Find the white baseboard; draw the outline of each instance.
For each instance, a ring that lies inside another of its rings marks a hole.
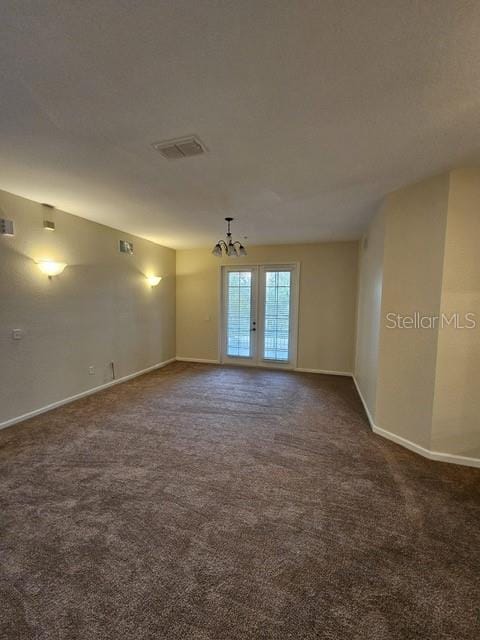
[[[352,377],[353,373],[349,372],[335,371],[318,369],[298,368],[288,369],[284,367],[275,367],[274,363],[261,363],[259,364],[251,365],[260,368],[265,368],[281,370],[292,370],[298,372],[334,375]],[[188,362],[210,364],[222,364],[220,360],[204,359],[178,356],[175,360],[182,362]],[[228,366],[234,365],[237,363],[222,363]],[[236,366],[245,366],[242,362]]]
[[[89,389],[80,393],[44,406],[24,414],[10,419],[0,423],[0,429],[3,429],[41,414],[84,397],[91,395],[108,388],[163,367],[175,361],[176,357],[156,364],[144,369]]]
[[[175,358],[177,361],[184,362],[200,363],[207,364],[220,364],[219,360],[208,359],[204,359],[187,357],[179,357],[179,356]]]
[[[352,372],[348,372],[335,370],[325,370],[321,369],[301,368],[297,367],[293,370],[297,372],[311,373],[329,375],[334,375],[341,376],[352,377]]]
[[[415,443],[393,433],[374,425],[373,431],[377,434],[431,460],[456,464],[480,468],[480,459],[468,457],[429,450]]]
[[[375,424],[372,416],[365,400],[361,391],[358,383],[355,377],[355,375],[352,376],[352,377],[358,394],[362,403],[368,419],[372,430],[374,430]]]
[[[480,459],[434,451],[425,448],[409,440],[380,427],[375,424],[371,414],[363,396],[355,376],[353,376],[353,380],[360,398],[365,410],[373,432],[422,456],[430,460],[480,468]]]

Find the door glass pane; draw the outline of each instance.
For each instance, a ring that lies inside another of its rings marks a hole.
[[[280,361],[288,361],[289,357],[290,309],[291,279],[291,271],[266,271],[264,333],[264,359]]]
[[[233,272],[229,271],[227,277],[227,355],[232,357],[250,357],[251,353],[251,306],[252,284],[252,276],[251,272],[244,271],[240,272]]]

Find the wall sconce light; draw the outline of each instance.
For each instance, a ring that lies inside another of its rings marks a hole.
[[[153,287],[157,286],[162,279],[162,277],[160,276],[148,276],[146,277],[148,284],[152,287]]]
[[[57,275],[61,274],[64,270],[67,265],[66,263],[50,261],[41,261],[37,263],[40,270],[50,278]]]

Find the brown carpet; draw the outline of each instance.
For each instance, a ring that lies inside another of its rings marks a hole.
[[[479,640],[480,631],[480,470],[430,462],[371,433],[350,378],[176,363],[165,368],[0,432],[1,514],[0,638],[18,640],[264,639],[407,640]]]

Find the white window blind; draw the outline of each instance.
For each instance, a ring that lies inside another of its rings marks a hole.
[[[265,301],[264,334],[264,359],[288,362],[289,356],[291,277],[291,271],[266,271]]]
[[[252,274],[249,272],[228,272],[227,303],[227,356],[251,357],[251,300]]]

